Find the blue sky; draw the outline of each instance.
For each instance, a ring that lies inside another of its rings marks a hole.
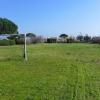
[[[4,17],[9,19],[15,22],[19,27],[19,32],[22,33],[32,32],[38,34],[36,35],[49,36],[57,36],[62,33],[65,33],[69,35],[73,35],[75,36],[81,32],[83,34],[96,35],[100,35],[100,0],[0,0],[0,17]]]

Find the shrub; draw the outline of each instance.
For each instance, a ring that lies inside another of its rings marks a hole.
[[[23,37],[15,39],[16,44],[24,44],[25,42],[25,38]],[[32,44],[32,41],[30,37],[26,37],[26,42],[28,44]]]
[[[43,37],[41,36],[37,36],[36,39],[36,43],[43,43],[44,41]]]
[[[78,34],[77,38],[76,36],[77,40],[82,41],[84,40],[84,36],[80,34],[79,36]]]
[[[2,40],[0,40],[0,46],[6,46],[11,45],[15,45],[15,41],[14,40],[10,40],[4,39]]]
[[[16,39],[15,40],[16,44],[24,44],[24,38],[18,38]]]
[[[74,43],[81,43],[80,40],[74,40]]]
[[[15,40],[9,40],[9,44],[11,45],[15,45],[15,43],[16,45]]]
[[[90,42],[91,40],[91,36],[87,36],[89,35],[87,33],[84,37],[84,42]]]
[[[96,43],[100,44],[100,37],[93,37],[91,41],[91,43]]]

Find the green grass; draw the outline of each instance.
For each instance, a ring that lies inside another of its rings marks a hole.
[[[86,44],[38,44],[34,45],[29,45],[28,48],[28,60],[26,63],[23,59],[23,47],[21,46],[4,46],[0,47],[0,100],[100,100],[100,45]]]

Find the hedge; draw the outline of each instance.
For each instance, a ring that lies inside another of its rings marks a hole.
[[[0,46],[6,46],[11,45],[15,45],[15,40],[10,40],[2,39],[4,40],[0,40]]]

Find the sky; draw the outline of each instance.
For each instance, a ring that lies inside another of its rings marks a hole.
[[[58,36],[62,33],[65,33],[71,36],[75,36],[81,33],[82,35],[88,34],[92,36],[96,36],[100,35],[100,0],[0,0],[0,17],[7,18],[14,22],[18,25],[19,29],[19,33],[26,33],[31,32],[36,34],[39,35],[47,37]]]

